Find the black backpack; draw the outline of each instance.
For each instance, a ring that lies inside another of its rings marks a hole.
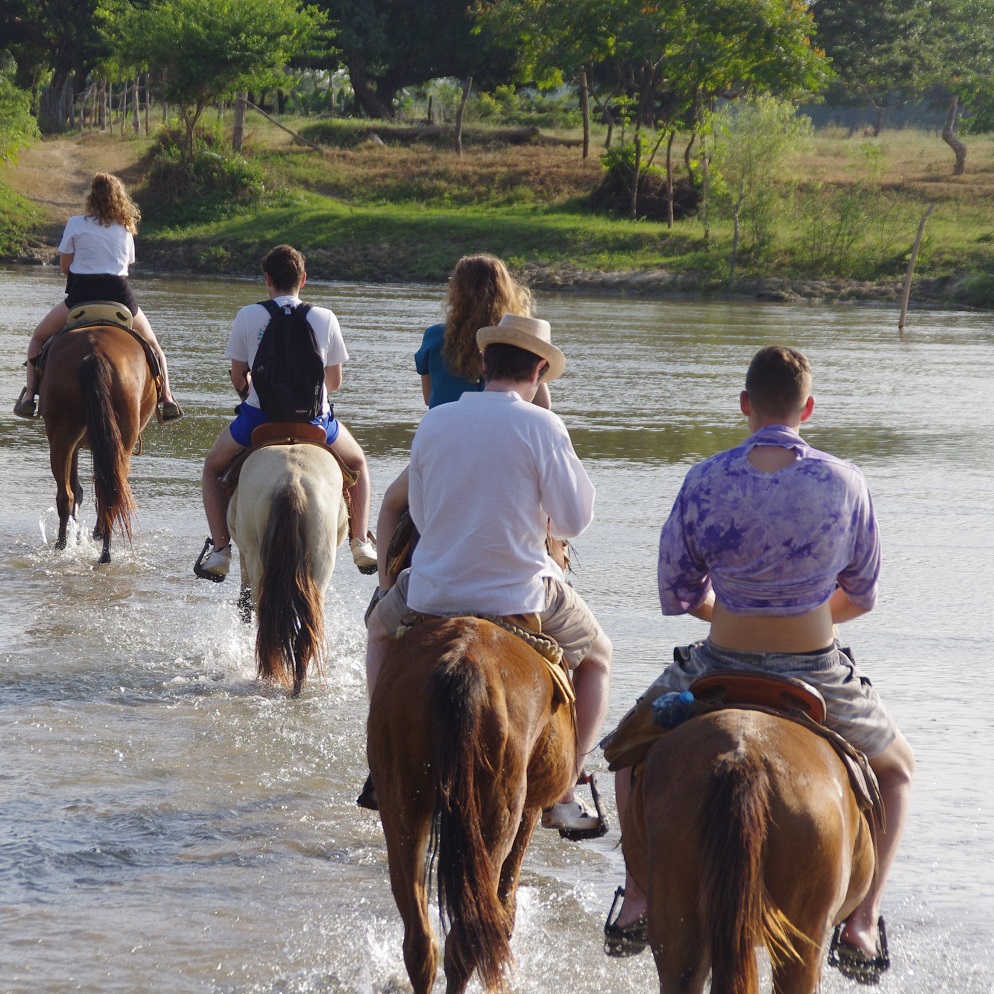
[[[270,313],[270,320],[259,343],[252,367],[252,378],[263,412],[275,421],[306,422],[320,415],[324,372],[324,362],[318,350],[307,315],[311,305],[303,303],[296,306],[280,305],[269,299],[259,302]]]

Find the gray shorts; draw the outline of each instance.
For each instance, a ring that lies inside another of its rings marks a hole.
[[[675,651],[675,659],[639,699],[640,705],[650,704],[665,692],[685,690],[698,678],[714,670],[723,669],[759,670],[768,674],[794,677],[807,682],[819,691],[825,699],[827,715],[825,724],[871,759],[881,754],[896,739],[897,727],[881,702],[869,679],[856,665],[849,650],[840,648],[838,643],[823,653],[802,654],[738,652],[722,648],[706,639]]]
[[[539,615],[542,633],[555,640],[561,648],[571,670],[580,664],[601,632],[600,627],[584,601],[570,585],[555,577],[544,577],[546,607]],[[406,605],[410,570],[406,569],[398,575],[396,583],[376,605],[374,614],[379,623],[389,632],[393,632],[415,613]]]

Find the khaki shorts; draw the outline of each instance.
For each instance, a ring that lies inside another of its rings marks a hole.
[[[558,643],[570,668],[576,668],[588,654],[594,642],[601,633],[600,627],[584,601],[570,585],[555,577],[544,577],[546,607],[539,615],[542,633]],[[395,584],[377,604],[372,615],[389,632],[395,631],[417,614],[406,605],[410,570],[406,569],[400,573]],[[458,617],[458,611],[451,614]]]
[[[725,650],[706,639],[688,646],[675,649],[673,662],[639,699],[633,711],[638,711],[651,705],[663,693],[686,690],[697,679],[714,670],[725,669],[757,670],[768,674],[794,677],[805,681],[817,689],[825,699],[827,714],[825,724],[871,759],[881,754],[896,739],[897,727],[881,702],[869,679],[856,665],[849,649],[841,649],[837,643],[823,653],[811,654],[749,653]]]

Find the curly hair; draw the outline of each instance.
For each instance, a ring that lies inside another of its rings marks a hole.
[[[482,359],[476,341],[476,333],[480,328],[496,325],[504,314],[509,313],[530,317],[532,300],[530,291],[515,280],[501,260],[489,254],[463,256],[457,263],[450,277],[446,311],[446,323],[442,351],[443,361],[454,376],[472,382],[479,380],[483,374]]]
[[[118,222],[132,234],[136,234],[141,215],[140,210],[128,194],[122,182],[115,175],[99,173],[94,176],[86,202],[86,213],[104,227]]]

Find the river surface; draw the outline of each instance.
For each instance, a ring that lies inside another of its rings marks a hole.
[[[366,772],[363,614],[374,585],[341,554],[328,596],[330,666],[294,701],[253,679],[253,639],[235,611],[236,584],[198,582],[191,570],[205,534],[199,487],[202,458],[234,406],[223,353],[233,313],[263,295],[262,281],[135,278],[136,291],[168,354],[173,384],[187,417],[175,426],[149,426],[131,474],[141,525],[131,546],[118,538],[112,564],[97,566],[88,457],[84,457],[84,540],[63,554],[52,549],[57,520],[43,428],[13,417],[27,332],[61,295],[62,281],[52,269],[0,268],[0,657],[0,993],[366,994],[409,991],[378,818],[353,804]],[[700,621],[660,617],[654,584],[657,533],[688,466],[745,435],[737,399],[749,358],[764,343],[794,343],[813,360],[817,406],[805,434],[814,444],[857,462],[867,474],[883,534],[885,563],[877,609],[844,631],[915,750],[918,762],[912,813],[885,900],[893,967],[878,989],[906,994],[994,991],[994,696],[990,686],[994,624],[994,325],[990,314],[913,310],[902,341],[893,309],[646,300],[541,293],[536,303],[570,362],[553,398],[598,489],[596,521],[576,543],[575,580],[616,647],[608,727],[614,723],[670,657],[672,646],[704,635]],[[577,994],[654,990],[652,959],[608,960],[601,951],[602,925],[623,867],[615,822],[606,839],[576,845],[539,830],[526,859],[513,946],[518,963],[511,994],[568,989]],[[306,297],[337,311],[351,355],[335,408],[368,452],[376,513],[383,489],[401,468],[423,405],[412,358],[424,327],[440,318],[443,287],[308,283]],[[613,816],[613,787],[600,757],[592,763]],[[853,990],[838,974],[826,970],[823,991]]]

